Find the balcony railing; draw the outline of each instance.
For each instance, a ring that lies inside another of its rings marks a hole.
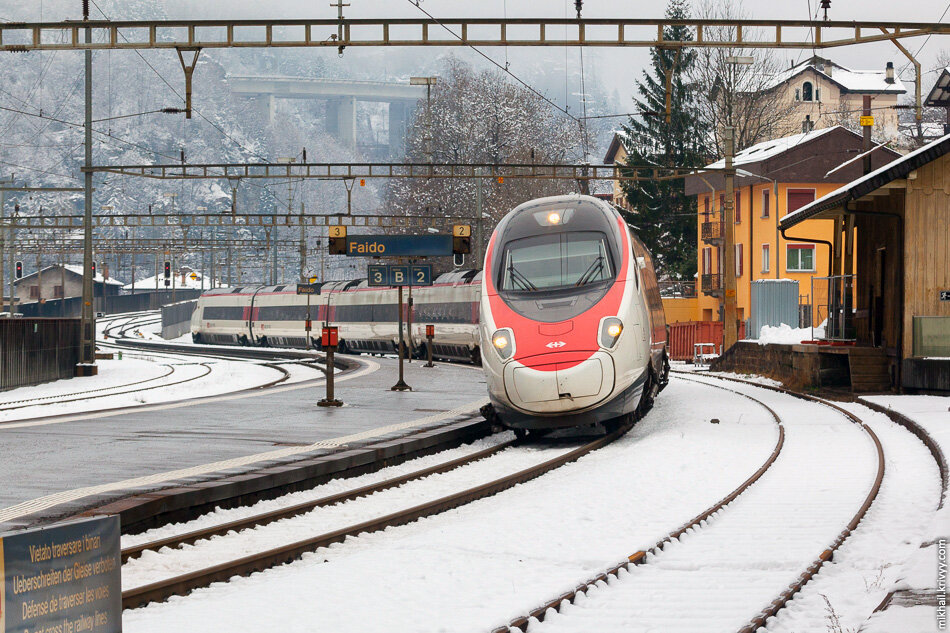
[[[708,242],[714,242],[723,240],[725,233],[724,222],[719,220],[702,222],[701,229],[702,240]]]
[[[692,298],[696,296],[696,283],[683,281],[663,281],[658,282],[661,298]]]
[[[701,280],[703,293],[708,294],[716,294],[722,292],[722,275],[717,273],[715,274],[703,274]]]

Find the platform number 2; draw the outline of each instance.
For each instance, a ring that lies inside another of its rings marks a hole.
[[[418,284],[424,284],[426,281],[426,271],[421,269],[414,272],[416,277],[415,282]]]

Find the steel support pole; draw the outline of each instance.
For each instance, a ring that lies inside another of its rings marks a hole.
[[[474,263],[476,268],[482,268],[484,256],[483,253],[483,197],[481,179],[475,178],[476,192],[476,232],[477,236],[476,243],[476,255],[477,259]]]
[[[4,262],[4,253],[6,237],[7,232],[5,227],[0,228],[0,311],[3,311],[5,304],[5,297]],[[5,217],[5,190],[0,189],[0,221],[3,221]],[[9,312],[12,316],[13,289],[11,286],[10,291],[10,307]],[[1,179],[0,182],[7,182]]]
[[[87,171],[93,167],[92,136],[92,51],[87,49],[84,54],[85,77],[84,122],[84,145],[85,153],[84,194],[83,251],[83,282],[81,322],[81,345],[80,362],[84,365],[93,365],[95,361],[95,324],[93,303],[94,299],[94,280],[92,274],[92,249],[93,171]],[[92,31],[88,26],[85,30],[85,43],[92,43]],[[88,2],[84,2],[84,20],[88,21]]]
[[[734,211],[735,195],[734,185],[735,169],[733,164],[734,156],[734,128],[726,127],[723,132],[725,160],[725,206],[723,210],[724,234],[723,274],[724,312],[724,334],[722,354],[736,343],[738,338],[737,323],[737,299],[736,295],[737,285],[736,275]]]
[[[306,226],[304,220],[304,204],[302,201],[300,204],[300,281],[303,283],[309,283],[306,272],[307,262]]]

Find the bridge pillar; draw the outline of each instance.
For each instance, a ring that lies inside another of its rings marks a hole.
[[[265,118],[268,125],[273,124],[276,113],[276,97],[273,95],[260,94],[253,98],[253,102],[259,113]]]
[[[332,99],[327,102],[327,119],[326,124],[328,132],[335,136],[344,146],[355,147],[356,141],[356,97],[344,97]]]
[[[408,121],[412,107],[411,103],[404,101],[393,101],[389,103],[389,140],[390,154],[395,157],[402,157],[405,153],[405,143]]]

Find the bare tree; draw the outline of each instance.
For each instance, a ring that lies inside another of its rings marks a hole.
[[[484,164],[525,163],[562,163],[575,161],[581,157],[582,132],[578,123],[553,109],[548,103],[524,88],[506,80],[501,73],[489,70],[477,71],[455,57],[449,57],[438,74],[438,83],[433,87],[430,106],[421,100],[407,133],[407,161],[444,163]],[[428,210],[431,214],[449,217],[475,217],[477,187],[482,186],[482,212],[487,215],[484,230],[486,237],[497,221],[512,208],[529,199],[577,190],[577,183],[561,180],[506,179],[502,181],[446,178],[396,180],[391,187],[388,205],[395,215]]]
[[[736,149],[740,150],[762,141],[788,135],[800,129],[797,123],[790,122],[794,104],[787,100],[783,92],[775,89],[777,80],[782,70],[776,56],[768,50],[749,48],[707,48],[699,50],[699,58],[690,71],[692,80],[696,83],[703,117],[710,125],[714,149],[721,155],[723,150],[722,133],[727,126],[735,128]],[[701,0],[698,9],[699,19],[742,19],[750,17],[741,0]],[[705,28],[706,39],[736,40],[735,27],[722,26]],[[738,64],[733,61],[739,57],[752,57],[753,64]],[[755,39],[755,33],[743,30],[744,40]]]

